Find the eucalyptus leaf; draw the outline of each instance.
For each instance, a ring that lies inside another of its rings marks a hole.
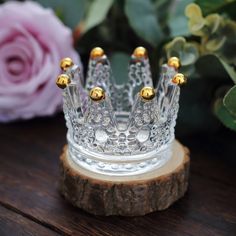
[[[224,105],[230,113],[232,115],[236,117],[236,85],[234,86],[228,91],[223,100],[223,103]]]
[[[195,63],[199,56],[199,54],[197,46],[195,44],[186,42],[186,39],[182,37],[176,37],[170,42],[166,45],[165,50],[166,48],[167,57],[176,56],[180,59],[182,66],[186,66]]]
[[[73,29],[76,27],[83,17],[85,12],[85,9],[88,3],[88,1],[84,0],[72,0],[68,1],[60,0],[49,0],[51,1],[43,0],[36,0],[45,7],[47,7],[52,8],[61,20],[67,25],[71,28]]]
[[[236,72],[235,68],[227,63],[222,59],[218,57],[219,60],[229,75],[234,82],[235,84],[236,82]]]
[[[128,54],[120,52],[113,53],[110,59],[113,73],[113,74],[115,78],[116,83],[119,84],[123,84],[127,82],[128,80],[128,65],[130,60],[130,56]]]
[[[188,27],[190,31],[193,35],[199,36],[203,36],[205,33],[203,29],[204,29],[205,24],[205,20],[202,15],[202,11],[200,7],[196,4],[194,3],[192,3],[188,5],[185,10],[185,15],[189,18]]]
[[[210,28],[211,32],[211,34],[216,33],[219,28],[221,24],[222,20],[221,16],[218,14],[211,14],[207,16],[206,15],[205,21],[206,19],[207,27]]]
[[[152,1],[150,0],[126,0],[125,5],[125,13],[128,19],[130,25],[136,33],[138,36],[142,38],[153,46],[156,47],[160,42],[163,38],[163,33],[160,26],[154,9],[154,5]]]
[[[212,1],[206,0],[197,0],[194,2],[200,6],[202,10],[204,15],[206,15],[210,13],[218,12],[223,8],[230,4],[235,2],[235,0],[210,0]]]
[[[103,22],[106,17],[108,12],[112,5],[114,1],[115,0],[93,0],[88,9],[84,22],[84,26],[83,33],[87,32],[87,31]]]
[[[185,7],[189,4],[193,2],[193,0],[183,0],[181,1],[175,1],[172,5],[170,9],[168,23],[170,29],[170,33],[172,37],[182,35],[182,36],[186,36],[189,35],[187,20],[186,16],[184,15]]]
[[[214,111],[216,115],[223,124],[227,127],[235,131],[236,131],[236,117],[232,116],[226,108],[223,103],[222,99],[217,99],[214,106]]]
[[[227,39],[225,36],[221,36],[222,35],[218,36],[217,38],[217,36],[214,38],[207,41],[209,42],[206,42],[205,46],[208,51],[214,52],[221,49]]]

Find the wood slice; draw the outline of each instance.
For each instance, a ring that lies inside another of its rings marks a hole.
[[[175,141],[172,156],[166,164],[157,170],[134,176],[109,176],[91,172],[74,163],[67,154],[67,146],[64,147],[63,152],[60,158],[60,168],[61,172],[60,177],[60,190],[64,197],[75,206],[81,208],[90,213],[97,215],[114,215],[133,216],[144,215],[151,212],[168,208],[170,205],[183,196],[187,189],[190,163],[189,150],[177,141]]]

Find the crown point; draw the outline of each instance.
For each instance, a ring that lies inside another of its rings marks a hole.
[[[67,57],[65,58],[63,58],[60,62],[60,66],[63,71],[65,71],[69,68],[73,66],[74,64],[71,58]]]
[[[95,87],[91,89],[89,94],[90,98],[94,101],[100,101],[104,99],[105,97],[105,92],[102,88],[98,87]]]
[[[173,67],[177,70],[181,65],[180,61],[178,57],[172,57],[168,59],[168,64],[167,62],[168,66]]]
[[[155,93],[154,88],[150,87],[145,87],[141,89],[140,94],[140,95],[144,101],[148,101],[152,100],[155,96]]]
[[[172,82],[176,84],[181,85],[187,82],[187,81],[186,77],[182,74],[180,73],[178,73],[173,77]]]
[[[68,75],[64,74],[62,74],[58,76],[56,81],[56,85],[60,88],[62,89],[66,88],[68,84],[70,84],[71,81]]]
[[[101,57],[105,54],[103,49],[100,47],[96,47],[92,49],[90,54],[90,58],[95,59]]]
[[[134,50],[133,55],[138,58],[148,57],[147,56],[147,51],[144,47],[140,46],[141,47],[138,47]]]

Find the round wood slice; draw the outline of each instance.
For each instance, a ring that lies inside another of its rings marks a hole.
[[[60,176],[60,190],[64,197],[75,206],[83,209],[86,211],[96,215],[114,215],[133,216],[144,215],[151,212],[168,208],[170,205],[183,196],[187,189],[190,162],[188,149],[182,145],[176,140],[174,144],[173,154],[169,161],[163,166],[157,170],[134,176],[109,176],[91,172],[74,163],[67,154],[67,146],[64,147],[63,152],[60,158],[60,167],[61,171]]]

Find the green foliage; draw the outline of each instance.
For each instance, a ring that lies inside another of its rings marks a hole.
[[[224,97],[223,102],[223,104],[231,115],[235,117],[235,121],[236,119],[236,104],[235,106],[236,102],[236,85],[234,86],[228,91]]]
[[[131,26],[138,36],[142,38],[155,47],[159,44],[163,37],[163,34],[160,26],[157,19],[156,14],[154,10],[154,6],[151,0],[126,0],[125,5],[125,12]]]
[[[130,60],[130,56],[128,54],[120,52],[117,52],[113,54],[110,59],[113,73],[117,84],[121,84],[126,83],[128,78],[127,79],[128,74],[127,73],[128,65]]]
[[[198,45],[197,43],[186,42],[186,39],[182,37],[177,37],[172,40],[172,41],[165,45],[165,50],[168,58],[175,56],[179,58],[181,62],[182,70],[186,75],[189,75],[193,73],[194,71],[194,64],[197,60],[199,58],[199,54]]]
[[[177,7],[171,7],[173,8],[169,9],[169,19],[167,19],[169,28],[170,28],[170,33],[172,37],[183,35],[181,36],[188,36],[189,34],[186,18],[184,14],[184,12],[186,5],[191,3],[194,1],[192,0],[180,0],[176,6]],[[168,2],[167,0],[166,2]]]
[[[236,85],[236,73],[235,66],[231,65],[230,65],[223,60],[219,58],[220,61],[223,66],[228,74],[231,78]]]
[[[210,14],[205,17],[203,16],[201,8],[195,4],[189,4],[186,8],[185,13],[189,20],[188,26],[191,33],[196,36],[200,37],[200,41],[199,52],[200,56],[203,56],[209,54],[215,55],[219,60],[233,81],[236,84],[236,73],[235,69],[236,65],[236,40],[235,42],[236,34],[236,22],[235,22],[215,13]],[[230,89],[223,99],[217,99],[214,109],[217,116],[222,122],[226,126],[236,131],[236,91],[235,86]],[[207,1],[202,1],[198,1],[205,10],[205,12],[209,11],[210,12],[215,9],[220,8],[229,3],[231,3],[234,1],[226,1],[218,0],[211,4]]]
[[[199,6],[195,4],[189,4],[186,8],[185,14],[189,19],[189,29],[192,34],[201,38],[201,54],[207,54],[212,53],[219,57],[222,60],[229,64],[231,63],[235,63],[236,59],[236,53],[232,52],[236,47],[236,40],[235,42],[236,34],[236,22],[230,20],[223,17],[218,14],[210,14],[203,18],[202,12]]]
[[[209,108],[210,104],[215,104],[213,108],[215,114],[223,124],[236,131],[236,104],[235,85],[226,93],[220,95],[216,92],[226,85],[232,84],[229,78],[236,84],[236,16],[235,12],[236,6],[236,0],[139,0],[72,0],[68,1],[58,0],[37,0],[44,6],[53,8],[55,12],[66,24],[75,30],[75,39],[81,54],[88,53],[93,46],[101,46],[105,48],[107,53],[112,52],[110,56],[113,70],[118,83],[124,82],[127,78],[127,67],[129,56],[135,46],[143,45],[148,49],[151,65],[157,74],[158,64],[173,56],[179,57],[182,65],[181,71],[190,78],[185,90],[183,88],[179,123],[192,130],[207,129],[213,124],[211,112]],[[216,98],[216,103],[211,101]],[[190,120],[189,116],[195,117]]]
[[[92,0],[90,7],[89,7],[85,18],[83,22],[83,33],[85,33],[92,28],[98,25],[102,22],[103,22],[106,17],[107,14],[113,3],[113,0],[105,0],[107,1],[101,0],[94,0],[93,2]]]
[[[67,0],[69,1],[61,0],[49,0],[51,1],[45,0],[36,0],[45,7],[52,8],[58,16],[59,18],[63,20],[64,23],[73,29],[78,25],[78,22],[80,22],[84,16],[85,10],[87,6],[89,1],[85,0]]]
[[[223,100],[219,98],[220,99],[217,99],[214,106],[214,110],[216,115],[223,124],[227,127],[235,131],[236,131],[236,116],[232,116],[232,115],[223,104]]]
[[[203,11],[203,14],[206,15],[214,12],[218,12],[228,6],[232,7],[232,3],[233,5],[236,1],[234,0],[202,0],[196,0],[195,3],[200,6],[200,7]]]

